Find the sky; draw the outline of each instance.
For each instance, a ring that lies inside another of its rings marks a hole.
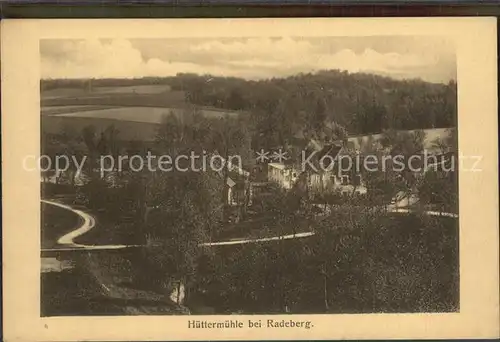
[[[235,38],[188,38],[148,39],[52,40],[41,40],[40,45],[42,78],[129,78],[151,76],[171,76],[182,73],[210,74],[216,76],[231,76],[254,80],[334,69],[345,70],[349,72],[368,72],[398,79],[416,78],[435,83],[445,83],[456,79],[456,57],[453,42],[443,37],[429,36],[375,36],[371,37],[277,37]]]

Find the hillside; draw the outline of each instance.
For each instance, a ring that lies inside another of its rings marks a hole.
[[[298,136],[321,136],[327,139],[349,136],[379,133],[387,129],[408,130],[456,127],[457,89],[455,83],[436,84],[415,80],[396,80],[381,76],[332,70],[309,74],[300,74],[290,77],[254,81],[237,78],[215,77],[209,75],[179,74],[174,77],[161,78],[78,80],[41,80],[42,106],[103,106],[172,108],[189,104],[204,108],[213,108],[224,111],[245,111],[251,113],[254,148],[275,146],[287,144]]]
[[[72,132],[76,135],[80,135],[84,128],[88,126],[93,126],[97,134],[105,131],[108,127],[113,126],[118,132],[118,139],[124,141],[150,141],[154,140],[158,129],[158,124],[154,123],[127,121],[102,118],[82,117],[49,116],[45,116],[41,121],[41,131],[46,134],[58,135],[68,131]]]
[[[182,121],[185,116],[187,108],[135,107],[130,106],[119,107],[97,106],[58,106],[42,108],[42,129],[45,133],[56,134],[60,133],[69,127],[76,132],[81,132],[84,127],[92,125],[98,133],[106,130],[109,126],[113,126],[118,132],[118,138],[125,141],[138,140],[151,141],[155,139],[160,124],[170,115],[174,115]],[[233,117],[238,115],[238,112],[207,108],[200,108],[196,110],[203,118],[210,118]]]

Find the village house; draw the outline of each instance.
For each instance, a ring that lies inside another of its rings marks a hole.
[[[295,183],[298,179],[298,176],[301,172],[291,165],[287,165],[283,163],[268,163],[268,181],[272,182],[276,184],[280,187],[287,190],[291,189]]]

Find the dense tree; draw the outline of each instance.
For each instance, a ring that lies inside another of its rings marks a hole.
[[[418,187],[418,194],[422,204],[431,204],[436,205],[439,210],[443,212],[457,212],[458,198],[458,186],[457,173],[455,170],[447,171],[441,171],[429,170],[424,176]]]

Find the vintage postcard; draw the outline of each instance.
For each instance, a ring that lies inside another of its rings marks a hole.
[[[134,340],[407,339],[499,337],[498,219],[497,24],[495,18],[322,19],[98,20],[5,20],[1,30],[2,114],[4,328],[6,341]]]

